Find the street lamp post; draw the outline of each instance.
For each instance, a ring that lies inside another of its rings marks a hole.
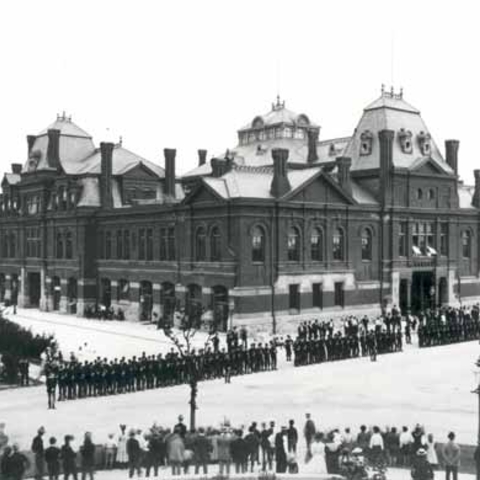
[[[477,445],[480,445],[480,356],[475,363],[475,367],[476,367],[474,371],[476,388],[471,392],[475,394],[477,395],[478,403],[478,424],[477,441]]]

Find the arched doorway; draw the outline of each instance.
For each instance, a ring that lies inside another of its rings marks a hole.
[[[441,277],[439,282],[438,293],[438,304],[440,307],[448,303],[448,287],[447,280],[445,277]]]
[[[61,292],[61,281],[59,277],[55,275],[52,279],[51,287],[52,303],[52,309],[57,312],[60,308]]]
[[[68,309],[69,313],[73,314],[77,314],[77,292],[78,286],[77,279],[71,276],[68,280],[67,289],[67,293]]]
[[[176,302],[175,285],[169,282],[165,282],[161,284],[160,298],[160,302],[162,309],[162,320],[165,325],[173,325],[173,317],[175,310]]]
[[[5,297],[6,283],[5,274],[1,273],[0,276],[0,302],[4,302],[5,301]]]
[[[152,317],[153,301],[153,287],[151,281],[141,281],[140,284],[139,298],[140,308],[140,321],[151,321]]]
[[[228,329],[229,309],[229,300],[228,289],[223,286],[214,286],[212,289],[212,302],[213,320],[213,324],[214,328],[220,331],[225,331]]]
[[[202,289],[200,285],[196,284],[191,284],[187,286],[185,312],[189,324],[195,328],[200,328],[201,324],[202,310]]]
[[[111,283],[110,279],[106,278],[102,278],[100,284],[100,305],[106,308],[107,309],[109,309],[111,305]]]

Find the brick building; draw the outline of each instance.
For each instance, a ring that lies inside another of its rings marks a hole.
[[[121,144],[101,143],[97,149],[90,136],[64,115],[36,136],[27,136],[28,154],[24,164],[12,164],[12,172],[4,175],[0,205],[0,298],[15,301],[21,306],[83,314],[86,308],[101,305],[122,309],[129,320],[150,319],[154,313],[168,318],[176,307],[226,328],[233,323],[281,330],[301,319],[349,313],[378,312],[390,303],[417,310],[431,305],[475,301],[480,298],[479,245],[480,171],[475,171],[475,187],[465,186],[458,177],[458,140],[447,140],[442,154],[418,111],[403,99],[403,93],[382,90],[381,97],[366,107],[351,137],[328,140],[320,138],[320,127],[305,114],[295,114],[277,99],[268,113],[258,116],[238,131],[238,146],[208,160],[206,150],[199,150],[198,167],[180,178],[175,173],[175,150],[164,149],[164,168],[131,152]]]

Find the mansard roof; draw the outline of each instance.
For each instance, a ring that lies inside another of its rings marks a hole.
[[[393,158],[393,167],[412,169],[425,159],[431,159],[444,173],[453,174],[453,170],[445,161],[420,114],[419,110],[407,103],[403,98],[403,92],[396,93],[392,90],[388,92],[382,88],[381,96],[365,108],[362,116],[345,150],[344,155],[352,158],[352,170],[364,170],[380,168],[380,153],[378,133],[383,130],[391,130],[395,132]],[[367,153],[361,151],[362,143],[362,136],[365,132],[371,136],[371,152]],[[401,147],[401,135],[405,132],[411,135],[411,148],[407,151]],[[431,147],[427,155],[421,148],[420,139],[424,134],[428,136]]]

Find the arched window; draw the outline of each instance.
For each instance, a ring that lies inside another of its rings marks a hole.
[[[252,230],[252,262],[265,262],[265,235],[263,229],[257,226]]]
[[[311,261],[323,261],[323,232],[317,228],[313,228],[310,239],[311,255]]]
[[[195,249],[195,255],[196,261],[205,261],[206,259],[206,236],[205,229],[202,227],[197,230],[196,234]]]
[[[343,261],[345,254],[344,249],[345,251],[344,244],[344,233],[342,229],[338,228],[334,230],[333,239],[333,260],[339,261]]]
[[[218,227],[214,227],[211,232],[210,237],[210,255],[211,261],[221,261],[221,236],[220,231]]]
[[[361,256],[362,260],[369,261],[373,260],[372,259],[372,234],[370,229],[366,228],[362,230],[361,239]]]
[[[287,245],[288,261],[300,261],[300,236],[297,228],[293,227],[288,231]]]
[[[462,254],[463,258],[470,258],[471,256],[471,232],[468,230],[466,230],[462,232]]]

